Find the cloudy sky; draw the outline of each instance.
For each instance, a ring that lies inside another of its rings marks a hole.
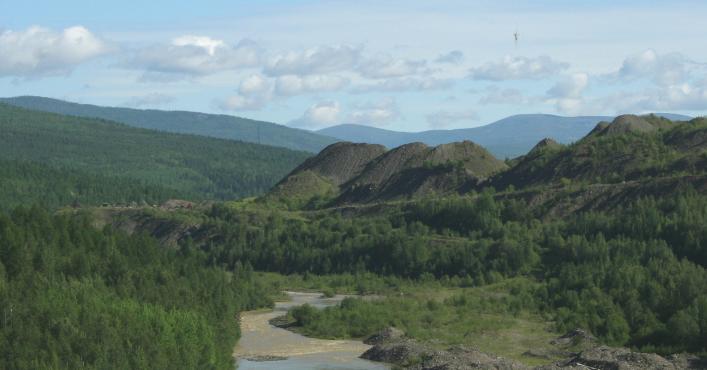
[[[707,113],[707,33],[703,25],[707,14],[707,1],[677,0],[602,0],[577,2],[562,0],[497,1],[485,0],[385,1],[233,0],[207,1],[124,0],[119,2],[34,0],[30,1],[0,0],[0,96],[39,95],[86,103],[128,107],[189,110],[229,114],[275,122],[312,130],[341,123],[357,123],[390,129],[411,131],[478,126],[512,114],[607,115],[656,111],[700,115]],[[516,30],[520,40],[513,42]]]

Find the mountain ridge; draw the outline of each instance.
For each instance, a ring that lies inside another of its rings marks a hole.
[[[428,130],[417,132],[404,132],[357,124],[343,124],[321,129],[315,132],[349,141],[364,142],[383,145],[390,148],[413,142],[422,142],[428,145],[436,145],[459,141],[469,140],[485,147],[498,158],[512,158],[525,154],[539,141],[544,138],[551,138],[559,143],[566,144],[579,140],[592,130],[600,121],[612,121],[615,117],[609,116],[584,116],[568,117],[550,114],[518,114],[501,119],[486,125],[470,128],[443,130]],[[688,120],[692,117],[672,114],[658,113],[656,115],[667,116],[671,119]]]
[[[108,107],[89,104],[75,103],[57,99],[35,96],[18,96],[20,97],[0,98],[0,102],[32,110],[90,118],[98,118],[122,123],[130,126],[175,133],[199,135],[209,137],[261,144],[311,152],[318,152],[328,145],[339,140],[308,131],[268,122],[221,114],[213,114],[178,110],[170,111],[151,109],[138,109],[122,107]]]
[[[85,118],[31,110],[0,103],[0,159],[8,161],[25,161],[78,171],[83,175],[118,176],[149,185],[160,186],[187,197],[222,199],[256,195],[268,189],[290,170],[306,159],[308,153],[276,147],[194,135],[171,133],[132,127],[124,124],[100,119]]]

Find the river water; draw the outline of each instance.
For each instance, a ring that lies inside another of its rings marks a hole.
[[[340,302],[346,296],[338,296],[331,298],[322,298],[320,293],[285,292],[290,296],[291,302],[277,302],[273,311],[263,311],[245,312],[241,314],[241,337],[234,352],[239,370],[261,369],[276,370],[282,369],[297,370],[349,370],[390,369],[385,365],[358,358],[364,352],[371,347],[359,341],[345,340],[326,340],[309,338],[293,332],[270,325],[268,320],[284,314],[289,308],[307,303],[315,307],[321,308],[334,305]],[[283,360],[269,361],[255,361],[251,359],[273,356],[287,358]]]

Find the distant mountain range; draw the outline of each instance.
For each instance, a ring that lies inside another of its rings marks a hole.
[[[309,131],[291,128],[283,125],[226,115],[209,114],[184,111],[147,110],[113,107],[105,107],[93,105],[73,103],[55,99],[33,96],[24,96],[9,98],[0,98],[0,102],[33,110],[90,118],[98,118],[122,123],[131,126],[168,132],[190,134],[276,146],[296,150],[306,151],[315,153],[338,140]]]
[[[588,134],[600,121],[612,121],[615,117],[607,116],[592,116],[570,117],[542,114],[522,114],[508,117],[484,126],[464,129],[440,130],[434,130],[419,132],[399,132],[361,125],[347,124],[330,127],[316,132],[321,134],[352,142],[361,142],[384,145],[390,149],[407,143],[420,142],[434,146],[447,143],[469,140],[486,148],[498,158],[513,158],[527,153],[536,143],[545,138],[550,138],[564,144],[576,141]],[[673,114],[658,113],[657,115],[673,120],[688,120],[692,117]]]
[[[344,124],[315,131],[297,129],[278,124],[226,115],[181,111],[148,110],[81,104],[37,96],[23,96],[10,98],[0,98],[0,102],[28,109],[81,117],[98,118],[122,123],[131,126],[176,133],[183,133],[269,145],[317,153],[334,142],[343,141],[384,145],[388,148],[394,148],[408,143],[421,142],[431,146],[468,140],[487,148],[497,158],[512,158],[525,154],[541,139],[550,138],[564,144],[576,141],[583,137],[601,121],[612,121],[615,117],[603,116],[564,117],[544,114],[527,114],[511,116],[487,125],[472,128],[415,132],[392,131],[364,125]],[[688,120],[692,117],[675,114],[658,113],[659,115],[672,120]]]

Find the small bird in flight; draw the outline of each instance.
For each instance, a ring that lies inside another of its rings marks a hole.
[[[519,34],[517,30],[516,30],[513,35],[514,35],[515,45],[517,46],[519,39]]]

